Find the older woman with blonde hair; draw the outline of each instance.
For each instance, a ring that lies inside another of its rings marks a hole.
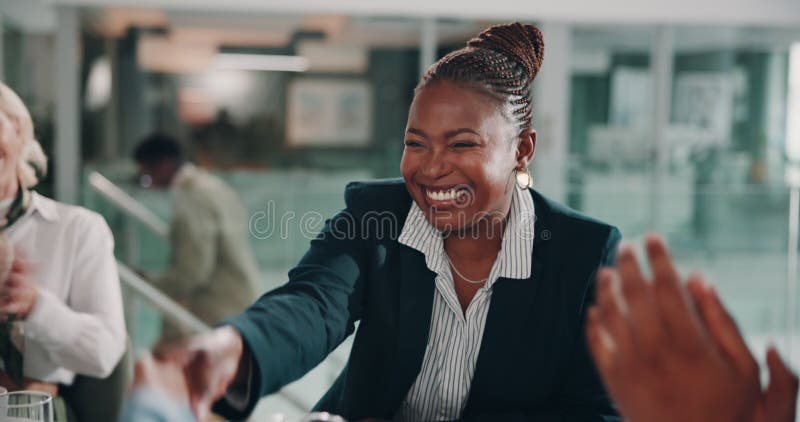
[[[23,103],[9,87],[0,82],[0,318],[4,321],[0,326],[0,385],[10,390],[33,389],[45,391],[57,397],[59,388],[71,384],[77,374],[104,377],[110,374],[124,353],[126,339],[122,303],[111,232],[101,216],[84,208],[60,203],[34,192],[33,188],[45,174],[47,159],[35,138],[31,116]],[[56,400],[56,421],[66,420],[66,412],[63,402]]]

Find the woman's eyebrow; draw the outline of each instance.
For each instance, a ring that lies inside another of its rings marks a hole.
[[[423,131],[419,129],[413,128],[409,128],[405,131],[408,133],[412,133],[422,137],[426,139],[428,139],[428,135]]]
[[[480,137],[481,135],[476,131],[472,129],[466,128],[460,128],[454,130],[448,131],[444,133],[445,138],[451,138],[464,133],[469,133],[474,134]],[[405,131],[408,133],[412,133],[427,139],[430,137],[424,131],[416,128],[409,128]]]
[[[476,131],[472,129],[466,128],[459,128],[445,133],[445,138],[450,138],[454,137],[463,133],[469,133],[474,134],[480,137],[481,135]]]

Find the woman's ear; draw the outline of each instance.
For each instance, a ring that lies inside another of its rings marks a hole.
[[[516,153],[517,168],[527,168],[533,158],[536,146],[537,134],[535,130],[530,128],[524,130],[518,135],[518,139]]]

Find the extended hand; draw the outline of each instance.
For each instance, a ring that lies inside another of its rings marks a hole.
[[[134,379],[133,383],[134,387],[147,387],[159,392],[169,394],[172,398],[188,404],[189,390],[182,369],[177,365],[164,362],[159,362],[154,359],[152,355],[147,354],[137,360],[134,371]]]
[[[154,360],[150,362],[145,359],[137,363],[137,366],[153,368],[156,372],[161,371],[166,374],[178,374],[179,382],[167,383],[163,376],[159,377],[140,378],[137,385],[165,389],[171,392],[174,396],[190,405],[198,420],[205,421],[209,419],[213,403],[223,396],[236,377],[243,354],[243,342],[238,332],[231,327],[223,327],[165,346],[154,352]]]
[[[757,365],[733,320],[722,305],[713,289],[707,286],[699,276],[692,276],[686,285],[682,283],[663,242],[651,235],[646,242],[648,257],[653,274],[652,281],[643,276],[631,248],[623,248],[619,255],[618,270],[604,269],[598,274],[597,303],[590,311],[587,335],[591,351],[607,388],[628,421],[755,421],[792,421],[796,392],[796,380],[772,351],[770,357],[774,381],[765,393],[761,392]],[[777,389],[781,394],[770,393],[770,389]]]

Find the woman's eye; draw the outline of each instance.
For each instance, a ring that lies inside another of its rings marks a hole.
[[[422,145],[421,143],[416,141],[410,140],[406,140],[405,142],[405,146],[408,147],[412,148],[421,147]]]
[[[473,142],[461,141],[463,142],[454,142],[452,145],[453,147],[458,148],[468,148],[476,146],[477,145]]]

